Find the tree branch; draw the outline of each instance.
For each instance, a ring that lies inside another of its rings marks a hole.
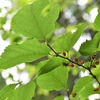
[[[85,67],[85,66],[80,64],[77,62],[75,62],[67,57],[63,56],[62,56],[59,54],[47,43],[47,45],[56,55],[57,56],[67,60],[77,65],[82,67],[83,68],[88,70],[90,74],[98,83],[100,86],[100,83],[96,76],[92,73],[91,68],[92,67],[89,68]],[[92,60],[90,65],[91,67],[92,65]]]

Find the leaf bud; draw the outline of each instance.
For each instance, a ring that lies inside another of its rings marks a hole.
[[[92,57],[93,61],[95,58],[94,54]]]
[[[66,56],[66,52],[62,52],[63,56]]]
[[[63,66],[68,66],[68,63],[64,62],[63,61]]]
[[[92,59],[94,60],[96,58],[97,52],[93,54]]]
[[[98,88],[94,88],[94,91],[98,91],[100,89]]]
[[[80,65],[83,65],[84,64],[84,60],[81,60],[80,63]]]
[[[99,64],[99,60],[97,60],[94,62],[97,66]]]
[[[78,62],[78,58],[76,57],[74,57],[74,61],[77,62]]]
[[[73,92],[72,97],[75,97],[76,95],[76,93],[74,93]]]
[[[74,64],[73,63],[69,63],[69,66],[74,67]]]
[[[92,65],[93,68],[96,68],[96,65]]]

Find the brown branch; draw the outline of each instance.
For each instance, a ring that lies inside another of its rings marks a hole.
[[[79,66],[81,66],[85,69],[87,69],[84,65],[78,64],[80,63],[75,62],[67,57],[59,55],[47,42],[48,47],[56,54],[56,56],[60,57],[64,59],[66,59],[71,62]]]
[[[47,46],[56,54],[56,56],[60,57],[64,59],[66,59],[71,62],[77,65],[82,67],[83,68],[88,70],[90,74],[98,83],[100,86],[100,83],[96,76],[92,73],[91,69],[92,63],[92,62],[91,60],[90,68],[85,67],[85,66],[80,64],[76,62],[75,62],[67,57],[59,55],[47,42]]]

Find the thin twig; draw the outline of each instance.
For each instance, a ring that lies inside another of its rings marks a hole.
[[[91,70],[87,70],[91,73],[90,74],[98,83],[100,86],[100,83],[96,76],[93,74]]]
[[[59,56],[59,55],[47,42],[47,46],[57,55],[55,56]]]
[[[80,63],[75,62],[67,57],[59,55],[48,43],[47,44],[52,51],[56,54],[56,56],[60,57],[64,59],[66,59],[71,62],[79,66],[81,66],[85,69],[87,69],[84,65],[78,64]]]
[[[83,67],[83,68],[88,70],[90,73],[90,74],[98,83],[100,86],[100,83],[96,76],[92,73],[91,68],[92,64],[92,60],[90,66],[90,68],[89,69],[83,65],[79,64],[80,63],[75,62],[67,57],[59,55],[47,42],[47,46],[56,54],[56,56],[60,57],[64,59],[66,59],[71,62],[79,66]],[[70,100],[70,99],[69,98],[69,100]]]

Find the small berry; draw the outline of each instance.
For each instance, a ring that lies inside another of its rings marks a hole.
[[[78,58],[74,57],[74,61],[77,62],[78,62]]]
[[[80,63],[80,65],[83,65],[84,64],[84,60],[81,60]]]
[[[74,67],[74,64],[73,63],[69,63],[69,66]]]
[[[93,68],[96,68],[96,65],[92,65]]]
[[[99,64],[99,60],[97,60],[94,62],[97,66]]]
[[[74,93],[73,92],[72,97],[75,97],[76,95],[76,93]]]
[[[66,56],[66,52],[62,52],[63,56]]]
[[[94,88],[94,91],[98,91],[100,89],[98,88]]]
[[[63,61],[63,66],[68,66],[68,63],[64,62]]]

